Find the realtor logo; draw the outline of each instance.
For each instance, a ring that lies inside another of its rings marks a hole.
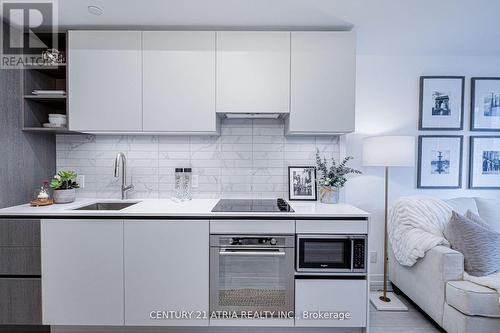
[[[1,0],[0,3],[2,23],[0,27],[1,32],[0,36],[1,44],[1,68],[19,68],[26,64],[43,64],[42,53],[47,50],[53,48],[57,49],[58,38],[57,33],[57,5],[56,0],[33,0],[29,1],[13,0]]]

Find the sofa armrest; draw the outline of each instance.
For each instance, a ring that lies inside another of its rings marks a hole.
[[[420,259],[414,266],[417,266],[418,271],[422,269],[431,274],[437,279],[444,282],[455,280],[462,280],[464,271],[464,258],[462,253],[445,246],[437,246],[426,252],[425,257]]]
[[[416,264],[410,267],[401,265],[397,262],[391,250],[390,257],[390,280],[405,294],[409,297],[441,326],[445,299],[445,289],[447,281],[462,279],[464,270],[464,256],[459,252],[444,246],[436,246],[426,252],[425,257],[418,260]]]

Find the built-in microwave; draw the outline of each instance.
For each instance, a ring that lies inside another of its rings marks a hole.
[[[322,235],[301,234],[297,235],[296,251],[296,272],[323,273],[366,273],[367,269],[367,239],[366,235]]]

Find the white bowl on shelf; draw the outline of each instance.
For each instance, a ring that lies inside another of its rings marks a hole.
[[[67,125],[67,120],[66,115],[58,114],[49,114],[49,118],[48,119],[50,124],[51,124],[62,127]]]

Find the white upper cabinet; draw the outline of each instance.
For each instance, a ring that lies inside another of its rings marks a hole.
[[[69,129],[74,131],[89,132],[111,132],[115,131],[128,132],[142,131],[142,100],[141,79],[142,75],[141,32],[133,31],[70,31],[68,39],[69,87]]]
[[[203,31],[144,31],[143,36],[143,130],[147,132],[199,132],[216,133],[215,92],[215,32]]]
[[[68,35],[68,101],[69,129],[73,131],[96,133],[110,133],[218,134],[219,124],[217,113],[286,113],[286,134],[340,134],[354,131],[356,44],[354,32],[338,32],[230,31],[70,31]]]
[[[217,33],[217,108],[217,112],[226,113],[289,113],[290,73],[290,32],[264,32],[226,31]]]
[[[291,105],[290,114],[286,126],[287,134],[321,134],[346,133],[354,131],[355,109],[355,86],[356,54],[355,49],[356,43],[355,34],[350,32],[291,32]]]

